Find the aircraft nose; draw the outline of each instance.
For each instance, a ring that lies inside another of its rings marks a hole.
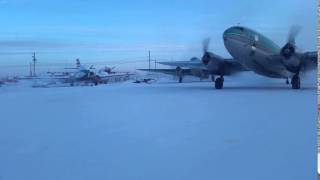
[[[230,28],[226,29],[223,33],[223,38],[225,42],[228,38],[232,30],[232,28]]]
[[[239,35],[240,36],[244,35],[245,28],[243,27],[238,26],[234,26],[232,27],[231,27],[227,29],[224,31],[223,36],[224,41],[226,41],[230,37],[235,35]]]

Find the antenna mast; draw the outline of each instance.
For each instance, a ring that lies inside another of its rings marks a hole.
[[[33,76],[36,76],[36,61],[37,61],[35,52],[34,52],[32,57],[33,59]]]
[[[149,51],[149,70],[150,72],[151,65],[150,62],[151,64],[150,53],[150,49]]]

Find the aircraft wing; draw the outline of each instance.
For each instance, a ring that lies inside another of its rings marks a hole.
[[[312,70],[317,68],[317,63],[318,59],[317,52],[315,51],[313,52],[307,52],[303,54],[302,58],[303,70]]]
[[[213,74],[217,75],[221,74],[221,70],[222,69],[213,67],[209,68],[200,61],[175,61],[171,62],[159,62],[160,64],[167,65],[175,67],[180,67],[189,68],[187,69],[183,69],[183,74],[186,75],[194,75],[193,69],[197,69],[202,71],[206,74]],[[244,67],[239,63],[238,62],[233,60],[234,59],[221,59],[221,61],[219,61],[223,63],[223,70],[225,75],[232,75],[241,72],[246,71],[250,71]],[[155,70],[151,70],[152,72],[156,72],[155,71],[167,74],[171,74],[176,75],[176,69],[157,69]],[[149,69],[145,69],[146,72]],[[219,66],[218,64],[215,65]]]
[[[160,73],[171,75],[177,75],[177,70],[175,69],[149,69],[151,70],[147,69],[136,69],[142,71],[146,71]],[[183,75],[193,75],[192,72],[192,70],[190,69],[181,69]]]
[[[209,74],[216,75],[220,75],[222,74],[226,76],[234,75],[238,73],[246,71],[250,71],[241,64],[238,62],[232,59],[220,59],[222,60],[218,60],[211,62],[213,63],[209,63],[207,68],[209,73]]]
[[[225,59],[224,62],[224,66],[226,73],[226,75],[232,75],[237,73],[246,71],[250,71],[241,64],[238,62],[233,60],[229,60]]]
[[[317,68],[317,63],[318,59],[317,52],[315,51],[313,52],[306,52],[298,55],[301,55],[301,65],[302,63],[301,71],[306,71],[313,70]],[[276,54],[278,55],[273,55],[269,58],[271,62],[275,63],[276,64],[282,61],[283,60],[283,56]]]
[[[193,69],[206,69],[205,65],[200,61],[170,61],[166,62],[158,62],[159,64],[171,66],[176,67],[181,67]]]

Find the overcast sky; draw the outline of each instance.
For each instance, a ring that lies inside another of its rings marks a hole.
[[[96,0],[0,0],[0,65],[28,64],[31,55],[26,53],[37,51],[39,61],[47,63],[56,63],[73,62],[75,58],[79,58],[84,62],[112,61],[119,62],[143,60],[147,58],[147,52],[150,48],[153,57],[162,60],[185,60],[195,56],[201,57],[201,41],[208,36],[212,38],[210,50],[225,57],[230,57],[223,45],[222,34],[225,29],[231,26],[239,24],[252,28],[273,40],[281,47],[285,42],[290,25],[302,25],[302,30],[296,42],[302,50],[316,50],[316,46],[317,0],[259,0],[241,0],[225,1],[203,0],[171,0],[151,1],[143,0],[138,1],[130,0],[112,1]]]

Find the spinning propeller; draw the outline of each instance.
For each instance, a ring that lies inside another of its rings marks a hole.
[[[207,39],[204,39],[202,44],[203,46],[203,54],[202,61],[205,65],[209,65],[208,64],[210,60],[210,55],[208,51],[209,46],[210,42],[210,38],[205,38]]]
[[[280,54],[286,59],[288,60],[289,59],[296,53],[296,50],[295,39],[301,30],[301,27],[299,26],[292,26],[289,32],[288,37],[287,43],[285,45],[281,50]]]
[[[297,47],[295,41],[295,40],[297,36],[301,30],[301,27],[299,26],[292,26],[289,32],[288,37],[287,43],[283,46],[280,52],[280,54],[283,58],[282,62],[288,70],[295,73],[299,73],[302,65],[300,53],[297,53]]]

